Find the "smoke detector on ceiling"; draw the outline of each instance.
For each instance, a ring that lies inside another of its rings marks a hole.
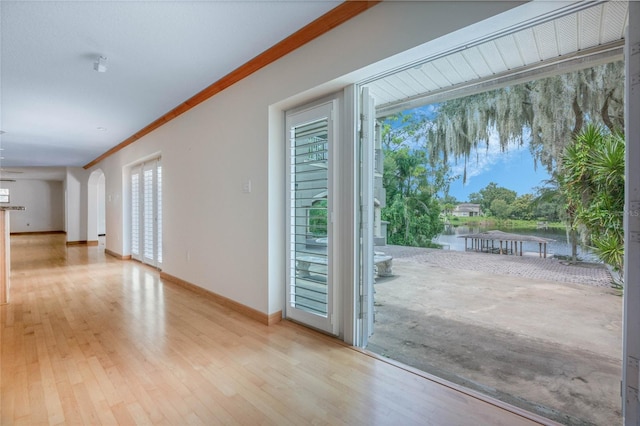
[[[107,58],[103,56],[100,56],[94,63],[94,69],[96,72],[103,73],[107,71],[107,66],[106,64]]]

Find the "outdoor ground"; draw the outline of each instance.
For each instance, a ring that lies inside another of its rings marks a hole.
[[[622,339],[622,299],[620,291],[609,288],[610,276],[605,268],[590,264],[571,266],[557,260],[392,246],[377,249],[393,256],[394,277],[378,278],[375,287],[376,323],[369,350],[563,423],[608,425],[621,424],[620,388]]]

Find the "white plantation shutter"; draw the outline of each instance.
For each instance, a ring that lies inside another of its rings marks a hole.
[[[161,175],[162,169],[159,160],[151,160],[133,168],[131,174],[131,249],[133,258],[154,266],[159,266],[162,262],[162,252],[161,248],[162,240],[161,232],[162,226],[161,206],[162,194]]]
[[[157,239],[156,243],[157,249],[157,256],[156,256],[158,263],[162,264],[162,167],[159,159],[157,163],[156,174],[156,184],[157,188],[156,192],[157,196],[156,205],[156,214],[157,220],[156,229]]]
[[[155,213],[154,209],[155,201],[154,193],[153,170],[148,169],[143,172],[143,188],[142,192],[143,196],[143,233],[144,237],[143,252],[145,258],[153,261],[155,259],[154,252],[155,246],[154,242],[155,236]]]
[[[289,291],[290,303],[297,308],[324,317],[328,316],[328,271],[329,259],[327,247],[329,242],[326,224],[318,225],[313,221],[314,216],[328,218],[328,208],[326,203],[317,203],[327,199],[328,183],[328,142],[327,137],[328,119],[324,118],[314,122],[294,128],[292,137],[291,158],[291,207],[290,245],[290,271],[291,283]],[[299,270],[301,259],[308,260],[310,273],[301,274]],[[315,249],[312,241],[310,249],[308,239],[320,240],[320,249]]]
[[[334,316],[333,249],[333,228],[332,223],[333,195],[332,184],[333,164],[332,151],[334,142],[335,124],[333,117],[335,102],[331,101],[299,112],[287,114],[288,141],[287,164],[288,195],[287,200],[287,294],[286,313],[287,317],[332,334],[337,334],[338,328]]]
[[[131,176],[131,247],[132,257],[135,259],[140,259],[140,205],[139,201],[140,185],[140,169],[138,167],[132,171]]]

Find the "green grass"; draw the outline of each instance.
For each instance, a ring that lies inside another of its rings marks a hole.
[[[536,228],[539,222],[543,222],[545,221],[532,220],[510,219],[500,219],[493,217],[460,217],[448,216],[447,219],[449,223],[456,225],[478,226],[489,227],[511,228],[514,229],[529,229]],[[547,228],[552,229],[565,230],[565,225],[560,222],[547,222]]]

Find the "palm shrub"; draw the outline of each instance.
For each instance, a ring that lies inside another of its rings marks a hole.
[[[583,238],[601,260],[610,265],[617,271],[621,273],[623,269],[624,245],[623,219],[624,199],[625,143],[622,134],[609,132],[600,126],[590,124],[575,137],[573,144],[567,147],[562,158],[562,170],[559,181],[561,190],[565,197],[569,224],[575,230],[581,230]]]

